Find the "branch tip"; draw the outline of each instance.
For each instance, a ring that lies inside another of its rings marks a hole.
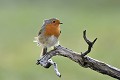
[[[92,43],[94,44],[96,42],[97,38],[95,38],[95,39]]]

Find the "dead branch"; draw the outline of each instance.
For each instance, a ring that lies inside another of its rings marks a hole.
[[[57,68],[57,64],[51,60],[52,57],[57,55],[66,57],[77,63],[81,66],[85,68],[89,68],[100,73],[110,76],[117,79],[120,79],[120,69],[118,69],[109,65],[105,63],[89,57],[90,56],[86,56],[91,50],[91,49],[96,41],[97,39],[97,38],[92,42],[87,39],[86,34],[86,29],[83,33],[83,37],[86,42],[88,45],[88,50],[83,53],[80,54],[69,49],[59,45],[60,46],[58,46],[53,50],[50,51],[37,61],[37,65],[39,65],[39,64],[44,67],[47,68],[49,68],[52,64],[54,67],[54,69],[57,75],[57,76],[61,77],[61,76]]]

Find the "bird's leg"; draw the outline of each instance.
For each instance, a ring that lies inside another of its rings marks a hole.
[[[47,52],[47,47],[44,47],[42,50],[40,57],[39,61],[38,59],[37,62],[36,64],[39,65],[40,64],[40,60]]]
[[[47,52],[47,47],[44,47],[42,52],[42,56],[46,54]]]

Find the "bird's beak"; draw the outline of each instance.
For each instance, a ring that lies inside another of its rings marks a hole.
[[[64,23],[60,23],[58,24],[62,24]]]

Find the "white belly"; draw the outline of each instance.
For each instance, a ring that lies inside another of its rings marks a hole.
[[[58,39],[54,36],[50,36],[52,37],[49,37],[43,45],[43,46],[48,47],[57,46],[58,44]]]
[[[53,35],[54,36],[49,37],[45,37],[41,36],[36,37],[36,40],[33,42],[37,42],[37,44],[42,46],[43,47],[50,47],[59,45],[59,42],[57,38]]]

